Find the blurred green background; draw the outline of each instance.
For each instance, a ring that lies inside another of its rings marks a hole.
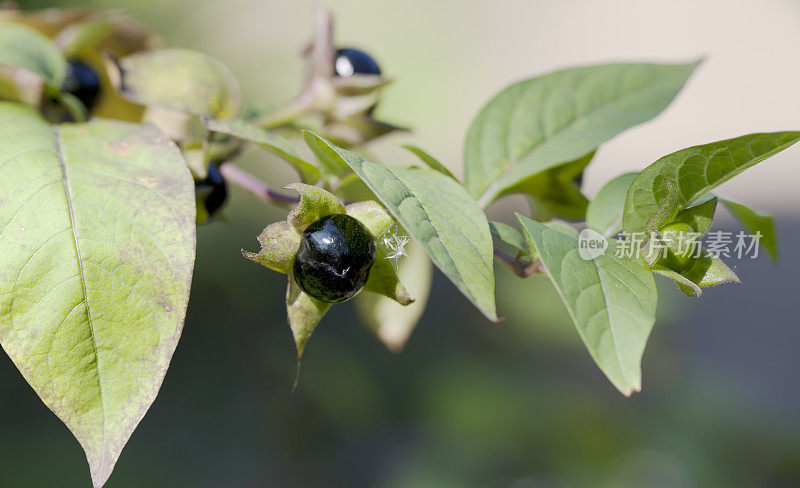
[[[487,323],[441,274],[436,274],[430,305],[403,354],[391,354],[361,326],[351,305],[335,307],[318,328],[306,352],[299,389],[290,394],[295,371],[294,350],[283,307],[284,277],[241,259],[239,249],[257,247],[255,235],[285,214],[235,190],[224,221],[198,228],[197,265],[184,333],[159,397],[122,454],[108,488],[384,487],[389,488],[504,487],[654,488],[709,487],[800,487],[800,363],[796,305],[800,218],[795,187],[800,174],[797,147],[753,170],[726,194],[777,213],[783,261],[775,268],[764,257],[733,263],[745,285],[708,290],[701,299],[688,300],[663,280],[658,320],[644,358],[644,392],[625,400],[591,362],[555,292],[542,276],[522,281],[498,267],[498,304],[508,321],[500,326]],[[378,142],[372,149],[382,160],[411,159],[395,147],[402,142],[419,142],[458,171],[464,132],[472,116],[490,95],[512,81],[566,65],[622,59],[684,60],[706,55],[706,62],[672,107],[656,121],[629,132],[602,148],[587,177],[588,194],[621,170],[636,169],[679,147],[757,130],[788,129],[800,125],[799,71],[793,46],[800,45],[800,4],[792,1],[728,2],[518,1],[371,2],[348,0],[329,3],[337,17],[337,39],[369,50],[396,80],[378,110],[383,117],[416,130]],[[303,68],[298,52],[310,34],[312,2],[149,0],[119,2],[20,1],[22,8],[70,5],[124,8],[163,35],[169,44],[203,50],[223,60],[239,76],[247,102],[280,105],[298,91]],[[4,354],[0,366],[0,488],[90,487],[84,455],[66,428],[39,401]],[[248,153],[243,165],[277,184],[291,177],[260,152]],[[507,217],[510,201],[493,206],[493,218]],[[734,228],[724,218],[716,228]]]

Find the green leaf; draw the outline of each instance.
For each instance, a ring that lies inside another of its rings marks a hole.
[[[116,87],[122,96],[131,101],[147,106],[151,105],[198,116],[222,118],[235,117],[239,111],[241,103],[241,96],[238,82],[228,69],[218,61],[202,53],[181,49],[166,49],[135,53],[118,60],[118,71],[115,75]]]
[[[640,363],[647,339],[654,323],[657,299],[657,292],[652,274],[641,257],[617,257],[615,252],[616,240],[610,240],[609,250],[593,259],[583,259],[579,252],[579,241],[537,222],[517,214],[529,245],[534,248],[568,310],[582,339],[596,363],[614,385],[626,396],[641,389],[641,376]]]
[[[569,224],[562,221],[554,220],[552,221],[548,221],[543,224],[551,229],[561,233],[572,237],[578,239],[580,233],[576,228]]]
[[[717,202],[717,198],[712,199],[685,209],[679,212],[670,223],[684,223],[688,225],[701,236],[706,234],[710,229],[712,225],[716,210]]]
[[[457,181],[459,180],[450,172],[448,168],[437,159],[421,148],[414,145],[408,144],[401,146],[414,154],[423,162],[432,169],[433,169]]]
[[[502,194],[521,193],[529,197],[536,216],[539,220],[545,220],[554,217],[561,217],[574,220],[584,220],[589,200],[582,194],[578,181],[580,176],[593,158],[594,151],[576,160],[551,168],[525,179],[507,190]]]
[[[494,277],[492,240],[487,220],[483,212],[460,184],[452,179],[432,170],[423,168],[393,169],[367,161],[352,152],[339,148],[315,134],[307,132],[305,136],[331,157],[337,157],[356,172],[404,229],[424,247],[433,262],[486,317],[493,321],[497,321],[494,293],[495,282]]]
[[[642,232],[670,222],[678,212],[700,198],[714,188],[754,165],[791,146],[800,139],[800,132],[780,132],[774,133],[753,134],[684,149],[661,158],[640,172],[630,185],[626,200],[623,218],[623,229],[630,234]]]
[[[778,249],[775,224],[774,219],[770,214],[758,212],[743,204],[726,199],[721,199],[722,203],[749,233],[753,235],[760,233],[761,237],[759,241],[759,245],[765,247],[773,262],[777,262],[778,258]]]
[[[513,84],[491,99],[473,121],[466,138],[465,153],[465,179],[468,190],[484,208],[505,191],[525,179],[555,166],[578,159],[625,130],[649,120],[664,110],[681,89],[697,64],[682,65],[634,64],[610,64],[567,69]]]
[[[321,188],[314,186],[301,183],[294,183],[284,186],[283,188],[297,191],[300,195],[300,201],[295,209],[290,212],[287,217],[287,221],[295,227],[298,231],[302,231],[310,224],[328,215],[334,214],[345,213],[345,206],[332,194]]]
[[[66,73],[66,61],[62,53],[51,40],[34,29],[20,24],[8,23],[0,25],[0,65],[11,66],[22,69],[39,77],[50,88],[57,91],[61,89]]]
[[[332,190],[336,195],[345,200],[350,201],[375,200],[376,198],[373,193],[356,174],[351,171],[346,176],[342,177],[339,181],[334,184],[334,188]]]
[[[491,234],[496,237],[501,241],[512,247],[520,253],[524,255],[531,254],[525,240],[521,233],[513,227],[505,223],[491,221],[489,224]]]
[[[717,196],[714,192],[709,192],[698,199],[697,202],[704,202],[712,199],[716,199],[726,207],[732,215],[744,228],[748,232],[752,235],[762,234],[758,244],[766,249],[773,263],[777,263],[778,259],[778,250],[776,224],[772,215],[768,213],[759,212],[741,203]]]
[[[303,182],[313,184],[319,180],[320,173],[317,167],[299,157],[289,141],[278,135],[241,119],[224,120],[216,119],[207,119],[203,121],[210,131],[229,135],[241,140],[254,143],[280,157],[293,166],[298,172]]]
[[[68,25],[61,29],[56,37],[55,41],[65,55],[70,58],[77,58],[86,57],[94,50],[102,50],[101,42],[114,32],[114,24],[110,18],[98,18],[95,19],[79,21]]]
[[[615,235],[622,230],[622,216],[626,197],[629,185],[636,176],[636,173],[625,173],[606,183],[589,203],[586,214],[586,223],[588,227],[599,232],[607,237]]]
[[[180,335],[185,315],[194,260],[195,240],[195,205],[193,180],[176,146],[152,127],[102,119],[87,123],[50,126],[33,110],[17,104],[0,103],[0,182],[0,343],[44,403],[69,427],[86,452],[95,487],[103,486],[128,438],[155,399]]]
[[[304,131],[303,136],[308,146],[316,156],[322,167],[329,175],[340,177],[351,171],[349,166],[346,163],[326,141],[309,131]]]
[[[399,270],[399,279],[403,282],[415,299],[413,303],[406,305],[402,305],[377,293],[363,292],[355,299],[356,308],[369,329],[393,352],[399,352],[403,349],[424,311],[426,306],[431,286],[432,276],[432,265],[424,249],[415,241],[411,241],[407,250],[408,255],[400,259],[398,266]]]

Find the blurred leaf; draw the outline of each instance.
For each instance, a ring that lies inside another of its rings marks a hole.
[[[375,119],[368,109],[378,100],[361,102],[354,100],[350,97],[337,99],[338,104],[337,109],[346,112],[355,111],[357,112],[342,118],[338,113],[333,115],[336,119],[326,124],[324,128],[325,134],[335,141],[347,146],[362,145],[372,140],[396,131],[405,131],[409,129]]]
[[[0,22],[8,22],[19,23],[31,27],[49,37],[54,37],[63,29],[71,24],[84,21],[97,13],[88,9],[76,8],[50,8],[39,10],[21,10],[12,2],[5,2],[0,9]]]
[[[116,73],[116,66],[112,64],[108,73],[107,53],[111,53],[115,56],[123,56],[139,51],[156,49],[163,44],[162,40],[142,24],[117,10],[109,11],[86,11],[78,16],[56,33],[54,41],[70,59],[76,59],[91,65],[101,77],[101,86],[100,95],[92,109],[92,116],[134,121],[140,121],[144,110],[142,106],[125,99],[118,95],[110,77]]]
[[[638,173],[625,173],[613,179],[604,185],[593,199],[589,202],[586,214],[586,222],[588,227],[597,231],[606,236],[613,236],[622,230],[622,214],[629,185]]]
[[[399,277],[416,301],[407,305],[402,305],[384,296],[373,292],[361,293],[355,301],[357,309],[369,329],[393,352],[400,352],[404,347],[426,307],[432,280],[432,265],[423,247],[415,241],[410,241],[407,250],[407,256],[399,259]]]
[[[73,94],[65,92],[61,92],[53,98],[72,116],[74,122],[85,122],[88,118],[88,113],[86,108],[82,102]]]
[[[524,255],[531,254],[523,236],[517,229],[507,224],[491,221],[489,224],[491,234],[512,247],[522,254]]]
[[[337,157],[355,171],[408,233],[423,245],[433,262],[486,317],[493,321],[497,321],[494,291],[493,249],[488,223],[483,212],[460,184],[436,171],[422,168],[392,169],[370,162],[351,152],[337,147],[315,134],[307,132],[305,137],[329,157]]]
[[[297,171],[303,182],[311,184],[316,183],[320,177],[319,168],[299,157],[289,141],[278,135],[246,121],[238,119],[227,120],[213,119],[207,119],[203,121],[210,131],[229,135],[242,140],[253,143],[277,155],[293,166]]]
[[[41,105],[45,89],[54,94],[60,91],[66,72],[66,61],[60,51],[46,36],[31,28],[20,24],[6,23],[0,25],[0,98],[20,102],[37,108]]]
[[[159,128],[166,136],[180,144],[185,144],[192,141],[206,137],[207,131],[199,118],[186,112],[178,111],[159,106],[152,105],[145,108],[141,116],[141,122],[145,124],[151,124]]]
[[[414,154],[423,162],[432,169],[433,169],[457,181],[459,180],[437,159],[418,146],[408,144],[401,146]]]
[[[218,61],[202,53],[180,49],[165,49],[137,53],[126,56],[117,61],[117,70],[113,72],[112,79],[119,93],[129,100],[146,106],[153,105],[198,116],[222,118],[234,117],[238,114],[241,103],[241,96],[238,82],[229,70]],[[108,65],[113,68],[113,62]]]
[[[135,19],[119,10],[86,10],[85,15],[66,25],[55,36],[54,41],[69,58],[81,58],[94,57],[103,51],[109,51],[117,56],[123,56],[136,52],[161,48],[164,44],[163,40],[146,26]]]
[[[678,212],[716,187],[754,165],[789,147],[800,140],[800,132],[779,132],[775,133],[753,134],[684,149],[661,158],[640,172],[630,186],[626,200],[623,218],[623,229],[630,234],[644,231],[670,222]]]
[[[697,202],[705,202],[709,200],[716,199],[726,207],[734,218],[743,226],[746,231],[753,235],[761,234],[758,244],[766,249],[773,263],[777,263],[778,259],[778,253],[777,234],[775,222],[773,216],[768,213],[758,212],[744,204],[720,197],[713,192],[709,192],[697,199]]]
[[[66,74],[66,62],[64,56],[50,39],[32,28],[18,24],[0,24],[0,65],[14,66],[28,71],[40,77],[48,87],[56,91],[60,90]]]
[[[44,82],[39,76],[24,69],[14,66],[4,65],[0,65],[0,99],[8,100],[23,103],[30,106],[38,107],[41,103],[44,90]]]
[[[583,259],[578,253],[579,241],[537,222],[517,214],[529,244],[536,252],[568,309],[582,339],[596,363],[614,385],[626,396],[641,389],[641,360],[647,339],[654,323],[657,299],[657,292],[652,274],[640,256],[633,258],[616,256],[616,241],[610,240],[611,245],[604,253],[593,259]]]
[[[558,165],[575,160],[593,151],[601,144],[627,129],[651,119],[663,111],[681,89],[697,64],[682,65],[632,64],[610,64],[567,69],[513,84],[491,99],[473,121],[466,138],[465,155],[465,179],[468,190],[485,207],[505,191],[527,178]]]
[[[375,200],[376,198],[374,194],[364,183],[357,174],[352,172],[342,177],[332,190],[336,195],[345,200],[350,201]]]
[[[0,127],[7,136],[0,147],[4,185],[0,207],[0,224],[5,229],[0,236],[0,343],[42,400],[68,426],[86,451],[95,487],[103,486],[126,442],[156,396],[181,333],[192,274],[195,245],[195,206],[193,181],[177,148],[153,128],[112,121],[50,126],[32,109],[4,102],[0,106]]]
[[[323,168],[327,173],[334,176],[341,177],[351,170],[344,160],[330,146],[314,133],[304,130],[303,135],[306,142],[309,147],[315,155]]]
[[[778,247],[776,233],[776,228],[774,218],[770,214],[758,212],[743,204],[726,199],[721,199],[722,203],[749,233],[753,235],[760,233],[761,237],[759,241],[759,245],[764,247],[769,254],[773,262],[778,262]]]
[[[198,139],[187,143],[182,147],[182,152],[187,165],[195,179],[200,180],[206,178],[208,171],[208,142],[204,139]]]
[[[64,54],[66,56],[71,58],[78,57],[92,50],[100,50],[99,45],[112,31],[113,25],[109,18],[98,18],[68,25],[62,30],[54,40]]]

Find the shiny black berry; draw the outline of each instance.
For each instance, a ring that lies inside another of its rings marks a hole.
[[[344,77],[348,77],[354,75],[380,75],[381,73],[379,66],[375,60],[369,55],[361,50],[350,48],[343,48],[336,51],[335,62],[335,72],[337,76]]]
[[[67,63],[67,69],[65,79],[62,88],[63,91],[71,94],[78,98],[88,110],[92,109],[99,96],[101,88],[101,81],[99,76],[95,70],[89,65],[81,61],[72,60]]]
[[[354,296],[366,283],[370,269],[376,257],[376,243],[368,229],[356,219],[345,214],[334,214],[322,218],[308,226],[302,235],[300,245],[295,257],[293,271],[295,281],[302,290],[310,296],[321,301],[333,303],[342,302]]]
[[[217,213],[227,200],[228,190],[227,183],[216,164],[210,162],[208,169],[206,178],[199,180],[195,182],[195,190],[198,201],[202,202],[208,216],[211,217]]]

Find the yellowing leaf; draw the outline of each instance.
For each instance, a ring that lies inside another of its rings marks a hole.
[[[44,403],[68,426],[86,452],[95,488],[103,485],[111,473],[123,447],[157,395],[182,329],[189,293],[195,250],[195,204],[193,180],[176,146],[154,128],[121,122],[99,120],[83,124],[48,125],[34,110],[10,103],[0,103],[0,316],[0,343]]]

